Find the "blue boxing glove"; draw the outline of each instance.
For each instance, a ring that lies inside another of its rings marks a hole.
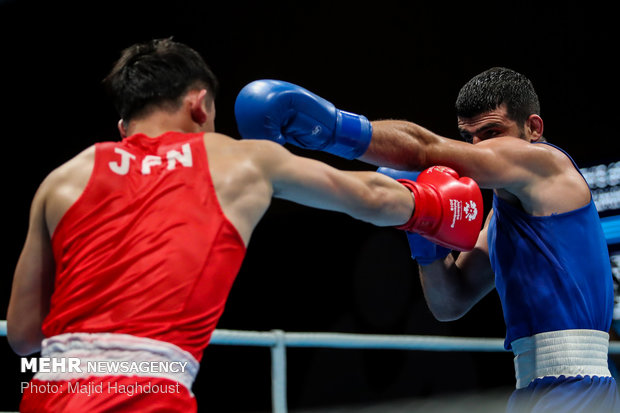
[[[420,265],[427,265],[437,260],[444,259],[452,250],[436,244],[418,234],[410,232],[406,232],[407,237],[413,260],[414,258]]]
[[[440,246],[418,234],[412,232],[406,231],[408,241],[412,256],[420,265],[427,265],[437,260],[445,258],[451,251],[450,249]],[[420,172],[410,171],[403,171],[384,167],[380,167],[377,172],[388,176],[394,179],[407,179],[415,182]]]
[[[301,87],[287,82],[275,80],[257,80],[245,86],[237,96],[234,109],[238,127],[242,138],[251,139],[266,139],[275,141],[281,144],[288,143],[307,149],[324,151],[348,159],[354,159],[362,155],[368,148],[372,134],[372,126],[366,117],[336,109],[333,104]]]

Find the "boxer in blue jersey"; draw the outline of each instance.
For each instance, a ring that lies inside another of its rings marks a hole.
[[[370,122],[365,117],[336,109],[332,104],[304,89],[289,84],[284,93],[267,80],[254,82],[239,93],[235,109],[240,132],[245,138],[263,138],[329,152],[350,159],[358,159],[382,167],[380,171],[397,178],[404,177],[400,171],[419,171],[433,165],[443,165],[475,180],[480,187],[493,190],[493,207],[473,249],[457,255],[416,235],[408,234],[412,253],[420,265],[420,278],[429,308],[440,321],[459,319],[494,288],[500,296],[507,330],[505,347],[515,353],[516,389],[508,404],[508,412],[620,412],[620,398],[617,385],[608,368],[608,345],[613,306],[613,288],[610,262],[606,243],[588,185],[568,154],[545,141],[538,98],[532,84],[525,76],[507,68],[492,68],[474,77],[461,89],[456,103],[458,127],[465,142],[440,136],[412,122],[392,120]]]

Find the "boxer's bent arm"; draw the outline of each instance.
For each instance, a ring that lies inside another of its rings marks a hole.
[[[312,207],[345,213],[355,218],[380,226],[394,226],[404,224],[412,215],[414,202],[410,191],[393,179],[375,172],[342,171],[318,161],[293,155],[283,147],[271,144],[267,156],[263,157],[263,164],[274,190],[274,197],[288,200]]]
[[[45,193],[47,185],[45,181],[35,195],[31,208],[29,224],[26,240],[16,267],[7,314],[7,337],[12,350],[21,355],[25,355],[40,351],[41,342],[44,337],[41,329],[42,323],[49,310],[49,303],[53,288],[55,267],[50,238],[45,219]]]
[[[523,139],[507,137],[490,139],[474,145],[459,140],[442,137],[419,125],[407,121],[386,120],[372,122],[373,132],[372,139],[366,152],[357,159],[379,166],[385,166],[402,170],[422,170],[435,165],[447,166],[455,170],[462,176],[467,176],[475,180],[481,188],[503,188],[519,196],[522,189],[538,178],[561,173],[562,167],[542,145],[532,145]]]
[[[461,317],[494,288],[494,276],[488,255],[487,228],[491,214],[489,214],[484,227],[479,236],[476,245],[472,251],[460,253],[456,261],[452,255],[448,255],[444,260],[438,260],[428,265],[420,266],[420,278],[424,294],[428,307],[437,319],[443,321],[451,321]]]

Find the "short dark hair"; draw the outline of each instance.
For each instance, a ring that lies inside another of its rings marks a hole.
[[[501,67],[494,67],[477,75],[470,80],[461,88],[456,101],[456,111],[458,117],[469,118],[495,109],[505,103],[509,118],[521,125],[533,114],[540,115],[540,107],[539,100],[532,83],[527,77],[513,70]]]
[[[186,45],[172,40],[172,38],[150,40],[143,43],[135,44],[122,51],[121,56],[103,82],[104,86],[112,99],[113,103],[121,118],[126,122],[133,118],[145,115],[154,108],[179,109],[182,97],[190,90],[198,88],[207,89],[209,97],[214,98],[218,87],[218,82],[215,76],[198,52]]]

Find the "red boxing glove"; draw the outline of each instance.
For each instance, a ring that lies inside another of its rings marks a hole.
[[[458,174],[450,168],[439,166],[434,166],[420,173],[416,182],[404,179],[397,180],[412,192],[415,200],[415,207],[413,215],[408,222],[396,228],[417,233],[440,245],[454,250],[469,251],[474,247],[481,229],[483,220],[483,201],[481,192],[475,181],[467,177],[459,178]]]

